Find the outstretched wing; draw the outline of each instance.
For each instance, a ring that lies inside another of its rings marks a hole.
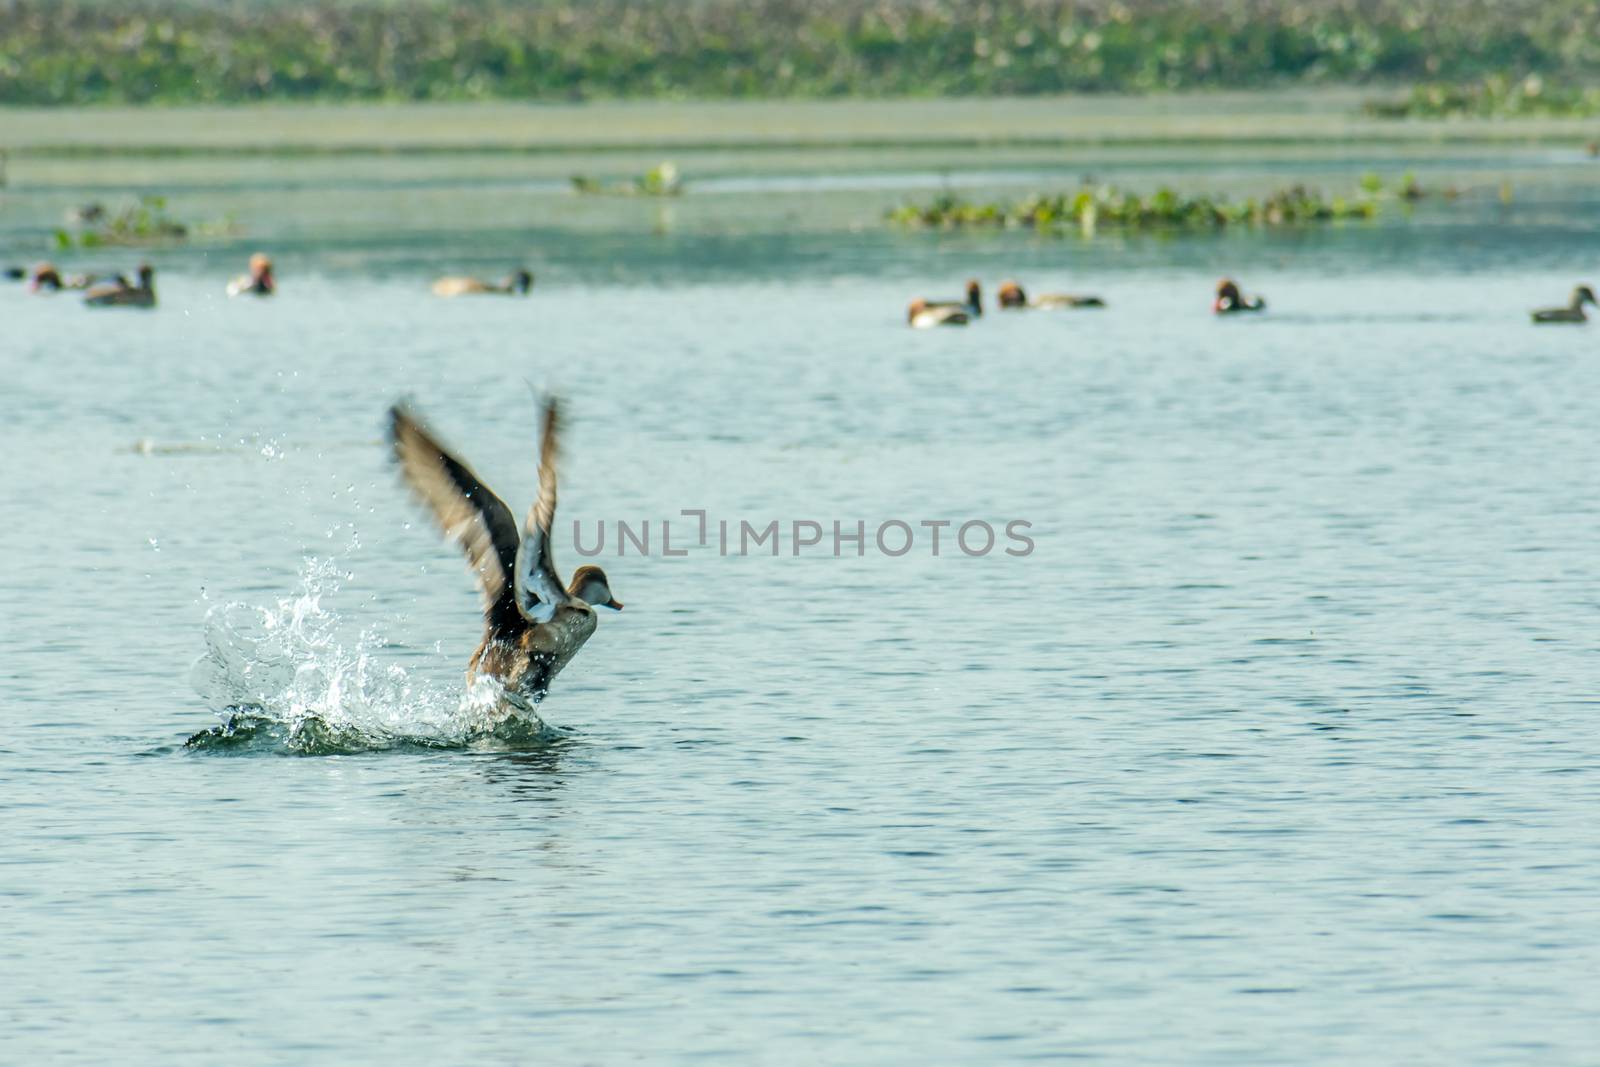
[[[514,633],[523,626],[512,585],[519,540],[514,519],[506,504],[487,488],[467,466],[448,452],[406,407],[396,403],[390,410],[390,434],[394,455],[412,492],[431,512],[445,535],[463,548],[483,594],[485,617],[491,632]]]
[[[535,622],[549,622],[557,607],[569,598],[557,575],[552,556],[552,528],[557,499],[557,464],[559,456],[559,405],[555,397],[546,397],[542,414],[538,496],[526,516],[521,541],[516,553],[515,567],[517,603],[523,615]]]

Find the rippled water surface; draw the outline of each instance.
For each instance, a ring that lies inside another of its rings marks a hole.
[[[1591,278],[1600,200],[1555,173],[1509,209],[1490,197],[1373,226],[1267,236],[1077,241],[891,234],[874,223],[892,192],[798,185],[759,204],[737,186],[674,205],[571,206],[559,189],[381,195],[337,242],[257,204],[239,241],[158,254],[159,310],[109,313],[0,288],[4,735],[0,742],[0,1061],[740,1063],[1592,1063],[1600,1035],[1597,493],[1600,332],[1529,327],[1524,312]],[[407,395],[520,513],[535,488],[532,385],[569,402],[557,561],[577,565],[569,521],[653,523],[652,554],[602,560],[624,602],[553,687],[540,735],[485,737],[461,673],[479,633],[467,569],[399,489],[381,442],[386,405]],[[934,521],[1031,522],[1032,555],[912,552],[720,555],[716,542],[664,559],[659,524],[692,542],[684,508],[751,523]],[[899,317],[909,295],[955,295],[966,275],[1100,292],[1103,313],[991,315],[967,331],[908,332]],[[34,185],[15,163],[2,228],[12,260],[34,256],[72,186]],[[441,269],[498,273],[521,260],[541,276],[529,298],[437,302],[426,284]],[[284,286],[274,302],[228,303],[220,286],[252,244],[277,239]],[[1208,287],[1226,271],[1269,296],[1266,317],[1217,322]],[[477,212],[522,194],[526,216],[492,233]],[[241,210],[201,187],[192,203]],[[183,744],[228,719],[233,735]]]

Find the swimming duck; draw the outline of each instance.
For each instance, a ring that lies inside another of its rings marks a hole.
[[[907,320],[910,327],[916,329],[922,329],[940,326],[966,326],[969,321],[969,315],[962,305],[947,304],[931,305],[925,300],[919,298],[910,302],[907,311]]]
[[[1219,314],[1263,311],[1266,306],[1264,298],[1256,295],[1246,296],[1242,294],[1237,284],[1232,279],[1223,279],[1218,282],[1212,311]]]
[[[97,276],[92,274],[81,274],[64,277],[52,263],[44,262],[39,264],[27,274],[29,290],[35,292],[46,291],[55,292],[65,289],[87,289],[97,280]]]
[[[971,318],[981,317],[983,313],[981,287],[979,282],[975,279],[967,281],[965,290],[966,296],[965,301],[921,301],[927,309],[956,309],[966,313]]]
[[[47,262],[36,265],[28,277],[28,289],[33,292],[48,291],[58,291],[65,288],[65,282],[58,270],[53,264]]]
[[[1014,281],[1007,281],[1000,286],[997,295],[997,302],[1002,309],[1014,309],[1031,308],[1047,310],[1074,308],[1101,308],[1106,305],[1100,297],[1058,293],[1040,294],[1030,299],[1020,285]]]
[[[155,306],[156,298],[153,286],[153,268],[148,264],[142,264],[138,270],[138,285],[130,285],[125,277],[119,275],[110,283],[95,286],[88,291],[83,299],[88,306],[128,306],[150,308]]]
[[[552,680],[597,629],[596,606],[621,611],[602,569],[591,565],[580,566],[565,589],[560,584],[552,557],[552,525],[556,505],[559,422],[557,401],[547,398],[542,411],[538,496],[526,515],[520,536],[510,509],[464,464],[441,445],[404,404],[397,404],[390,409],[390,437],[396,462],[414,495],[429,508],[442,531],[464,550],[481,588],[485,621],[484,637],[468,665],[468,681],[487,675],[503,684],[504,699],[513,709],[530,710],[543,699]]]
[[[1573,290],[1567,307],[1541,309],[1531,312],[1533,323],[1583,323],[1588,320],[1582,306],[1586,303],[1600,308],[1594,293],[1589,286],[1581,285]]]
[[[275,294],[275,279],[272,262],[269,257],[262,253],[254,253],[249,260],[249,273],[236,277],[229,282],[226,291],[230,297],[243,295],[269,296]]]
[[[436,296],[445,297],[484,294],[510,294],[525,295],[533,283],[533,275],[525,269],[520,269],[507,276],[499,285],[471,277],[453,276],[437,279],[432,286],[432,291]]]

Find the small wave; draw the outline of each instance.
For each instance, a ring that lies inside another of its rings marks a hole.
[[[328,605],[347,576],[333,559],[311,558],[302,566],[298,590],[265,607],[235,602],[212,607],[205,619],[206,651],[190,673],[195,690],[216,710],[222,722],[189,738],[185,748],[208,751],[249,752],[272,750],[306,754],[337,754],[398,748],[452,748],[484,743],[516,747],[538,746],[565,736],[527,711],[508,716],[498,682],[483,678],[471,685],[442,683],[413,673],[383,655],[390,645],[377,625],[351,633],[350,624]]]
[[[292,721],[276,717],[252,706],[235,706],[222,711],[222,723],[193,734],[183,743],[186,750],[239,756],[266,752],[316,756],[355,754],[394,750],[424,750],[474,748],[509,750],[544,749],[568,739],[568,732],[537,720],[519,716],[507,717],[483,730],[451,738],[427,734],[398,734],[378,735],[362,727],[333,723],[314,713]]]

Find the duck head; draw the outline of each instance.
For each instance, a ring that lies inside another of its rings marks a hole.
[[[1242,305],[1242,297],[1240,289],[1232,279],[1223,279],[1218,282],[1213,307],[1213,312],[1224,312]]]
[[[146,290],[153,289],[153,281],[154,271],[152,266],[147,263],[142,263],[138,269],[139,287]]]
[[[909,303],[907,309],[907,322],[911,323],[922,313],[927,310],[927,301],[922,298],[916,298]]]
[[[967,305],[974,316],[980,316],[982,312],[981,286],[978,280],[970,279],[966,284]]]
[[[30,291],[50,290],[54,291],[63,288],[63,280],[57,269],[52,264],[45,262],[35,267],[29,278],[28,287]]]
[[[525,269],[519,269],[511,276],[509,288],[520,294],[526,294],[530,289],[533,283],[533,275]]]
[[[257,252],[251,256],[249,262],[249,274],[257,289],[269,293],[275,291],[275,281],[272,262],[266,254]]]
[[[1600,307],[1600,302],[1597,302],[1595,294],[1588,285],[1581,285],[1574,289],[1571,298],[1571,307],[1579,308],[1586,302],[1592,306]]]
[[[997,292],[997,303],[1002,308],[1014,308],[1025,307],[1027,303],[1026,294],[1020,285],[1012,280],[1002,283]]]
[[[575,572],[569,590],[570,594],[594,607],[604,607],[619,611],[623,609],[623,604],[616,600],[610,589],[606,575],[600,567],[592,565],[584,565]]]

